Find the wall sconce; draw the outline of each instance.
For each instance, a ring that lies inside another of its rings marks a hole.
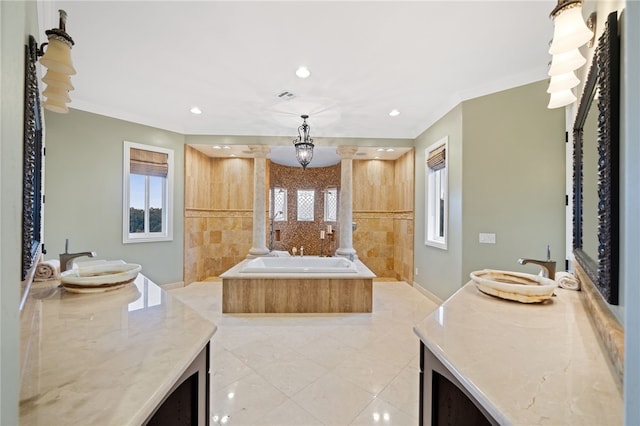
[[[549,53],[553,55],[549,71],[550,83],[547,91],[550,95],[549,109],[563,107],[577,101],[572,89],[580,83],[574,72],[585,64],[586,60],[579,50],[584,44],[595,39],[595,29],[596,13],[592,13],[586,24],[582,15],[582,0],[558,0],[557,6],[553,9],[550,15],[554,23],[554,33],[552,42],[550,46]]]
[[[311,161],[313,157],[313,152],[314,146],[313,141],[310,137],[310,127],[305,120],[310,116],[306,115],[300,115],[303,120],[302,125],[298,127],[298,137],[292,141],[295,147],[297,161],[302,165],[305,170],[307,166]]]
[[[68,109],[66,104],[71,102],[68,92],[75,89],[71,83],[70,76],[76,74],[76,70],[73,66],[71,56],[71,49],[74,44],[73,40],[66,32],[66,21],[67,15],[64,10],[59,10],[60,17],[59,24],[59,28],[52,29],[45,32],[49,41],[42,44],[38,51],[38,56],[42,56],[40,63],[48,69],[47,73],[42,80],[48,87],[42,92],[46,99],[44,103],[44,108],[57,113],[67,113]],[[43,48],[47,45],[46,52]]]

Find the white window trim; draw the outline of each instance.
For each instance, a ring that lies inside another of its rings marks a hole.
[[[338,189],[336,186],[332,186],[325,189],[327,190],[324,193],[324,221],[328,223],[337,223],[338,213],[339,200],[338,197]],[[335,190],[335,195],[336,199],[335,203],[336,209],[335,216],[335,220],[329,220],[328,215],[328,204],[327,200],[328,200],[329,193],[331,190]]]
[[[441,139],[425,149],[425,163],[424,162],[425,172],[425,245],[445,250],[447,250],[448,244],[448,222],[449,200],[449,181],[448,177],[449,165],[449,159],[450,155],[448,147],[448,136]],[[446,152],[444,174],[445,181],[444,192],[444,211],[443,215],[444,227],[444,237],[437,240],[430,236],[431,227],[435,225],[430,217],[434,206],[430,205],[431,196],[430,191],[430,170],[426,163],[426,161],[429,157],[429,154],[444,145]]]
[[[123,235],[123,244],[136,243],[168,241],[173,241],[173,191],[174,161],[174,150],[127,141],[123,141],[123,148]],[[147,233],[139,235],[129,233],[130,181],[130,150],[132,148],[163,153],[167,154],[168,171],[166,181],[163,189],[165,193],[163,209],[164,217],[166,221],[166,229],[162,232]]]
[[[274,222],[288,222],[288,213],[287,209],[288,201],[288,196],[287,189],[283,187],[274,186],[270,193],[273,209],[272,213],[272,217]],[[275,196],[276,192],[281,190],[284,194],[284,204],[281,211],[276,211],[275,200]],[[282,212],[282,214],[278,215],[279,212]]]
[[[299,222],[315,222],[315,209],[317,200],[316,199],[316,192],[314,188],[308,189],[301,188],[296,190],[296,220]],[[313,196],[312,217],[309,219],[300,219],[300,191],[308,192],[312,192]]]

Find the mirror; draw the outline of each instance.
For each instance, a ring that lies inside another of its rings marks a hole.
[[[22,232],[22,282],[26,279],[27,275],[37,258],[42,240],[41,216],[42,200],[42,170],[43,154],[42,129],[37,72],[36,67],[38,47],[34,37],[29,35],[29,43],[26,47],[25,70],[24,117],[23,176],[23,209]]]
[[[619,44],[617,12],[612,12],[607,19],[606,26],[595,50],[592,66],[588,74],[573,130],[574,140],[574,151],[573,178],[574,190],[573,245],[575,259],[609,304],[618,304],[619,200]]]

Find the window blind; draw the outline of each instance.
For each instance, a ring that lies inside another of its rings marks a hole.
[[[427,160],[427,166],[431,169],[435,171],[439,170],[444,168],[446,164],[446,146],[442,145],[429,153]]]
[[[168,172],[168,155],[169,154],[132,148],[130,150],[130,173],[133,174],[163,177],[167,178]]]

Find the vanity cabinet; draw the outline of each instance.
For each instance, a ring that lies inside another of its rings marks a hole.
[[[207,343],[206,347],[201,351],[193,362],[185,371],[145,423],[146,426],[208,426],[210,423],[209,419],[210,383],[210,343]]]
[[[420,348],[420,385],[419,426],[438,425],[465,425],[482,426],[499,425],[484,409],[451,373],[422,342]]]
[[[473,282],[469,282],[431,314],[413,328],[420,339],[420,425],[439,424],[499,425],[522,424],[623,424],[623,402],[621,386],[598,339],[592,323],[581,301],[582,292],[560,289],[555,290],[556,296],[544,303],[526,304],[504,300],[478,292]]]

